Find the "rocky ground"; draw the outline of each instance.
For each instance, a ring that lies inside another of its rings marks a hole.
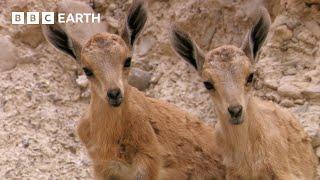
[[[168,101],[196,115],[205,121],[211,123],[216,121],[213,106],[196,72],[173,53],[168,40],[168,31],[170,24],[175,22],[189,31],[197,42],[203,49],[208,50],[224,44],[233,44],[239,46],[250,26],[255,19],[255,8],[264,5],[270,11],[273,21],[271,31],[256,66],[258,80],[255,85],[256,95],[262,98],[273,101],[292,111],[299,120],[312,139],[315,151],[320,157],[320,36],[320,0],[274,0],[270,1],[252,0],[148,0],[149,20],[145,29],[135,49],[134,66],[140,69],[133,71],[151,81],[142,85],[140,89],[145,89],[146,95]],[[0,168],[0,179],[91,179],[91,173],[87,156],[75,133],[74,128],[88,103],[90,94],[87,90],[87,83],[85,78],[75,62],[71,59],[55,50],[45,42],[39,25],[11,25],[11,11],[36,11],[53,10],[57,1],[37,0],[0,0]],[[102,14],[110,32],[119,33],[124,14],[133,0],[96,0],[96,10]]]

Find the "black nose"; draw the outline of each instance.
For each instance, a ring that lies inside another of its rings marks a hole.
[[[229,106],[228,109],[228,111],[231,116],[231,117],[236,118],[240,117],[242,113],[242,106],[240,105],[232,105],[234,106]]]
[[[108,91],[107,94],[108,98],[111,100],[118,100],[121,96],[121,92],[119,88],[115,89],[113,89]]]

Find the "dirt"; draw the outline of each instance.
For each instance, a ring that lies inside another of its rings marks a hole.
[[[195,0],[148,0],[149,18],[147,25],[139,40],[135,49],[134,59],[134,66],[152,74],[151,85],[146,91],[146,95],[170,102],[196,115],[208,123],[216,123],[216,118],[210,98],[195,70],[194,70],[173,53],[169,43],[169,31],[171,24],[176,23],[188,31],[202,48],[207,51],[223,44],[231,44],[240,46],[245,35],[256,18],[256,8],[265,5],[271,13],[273,24],[256,66],[257,81],[255,85],[256,95],[267,100],[271,100],[292,111],[299,120],[312,139],[315,152],[320,152],[320,42],[320,2],[316,0],[274,0],[265,2],[261,0],[209,0],[205,1]],[[35,0],[0,0],[0,40],[5,39],[3,47],[7,44],[11,48],[0,48],[0,66],[6,66],[5,70],[0,67],[0,179],[92,179],[89,159],[75,132],[75,127],[78,120],[84,112],[89,102],[89,93],[86,86],[80,85],[78,77],[82,74],[75,61],[59,52],[45,42],[39,25],[11,25],[11,11],[37,11],[54,10],[57,1]],[[113,33],[118,33],[126,11],[133,0],[96,0],[97,9],[103,16],[103,20],[108,23],[109,31]],[[3,58],[3,54],[15,58]]]

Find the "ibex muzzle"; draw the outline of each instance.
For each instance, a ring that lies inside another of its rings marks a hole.
[[[107,92],[107,96],[109,104],[115,107],[116,107],[120,106],[122,101],[122,97],[123,97],[120,89],[118,88],[114,89],[112,89]]]
[[[228,111],[231,117],[230,122],[232,124],[237,125],[242,123],[243,122],[242,115],[242,106],[240,105],[233,105],[228,107]]]

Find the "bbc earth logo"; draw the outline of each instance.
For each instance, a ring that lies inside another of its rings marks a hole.
[[[55,24],[56,22],[61,23],[99,23],[101,22],[101,18],[99,12],[98,14],[92,13],[75,13],[73,14],[49,12],[19,12],[12,12],[12,24],[20,25],[23,24]]]

